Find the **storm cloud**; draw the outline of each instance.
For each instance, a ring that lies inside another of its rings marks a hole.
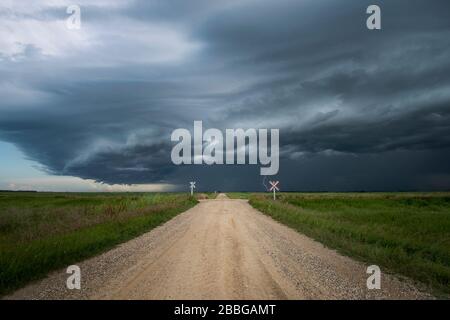
[[[71,176],[113,184],[137,184],[166,183],[181,185],[194,178],[201,189],[242,190],[265,190],[258,166],[174,166],[170,159],[171,144],[170,133],[177,128],[191,129],[194,120],[202,120],[205,128],[280,128],[281,160],[279,178],[284,190],[445,190],[450,188],[450,21],[450,3],[444,0],[426,1],[414,0],[376,1],[382,11],[382,29],[373,31],[366,29],[366,9],[374,1],[358,0],[339,1],[289,0],[268,1],[258,0],[222,1],[191,0],[79,1],[82,15],[81,30],[68,30],[65,25],[67,1],[4,1],[0,8],[0,140],[12,143],[49,174]]]

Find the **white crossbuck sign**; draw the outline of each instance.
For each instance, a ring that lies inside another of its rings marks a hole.
[[[269,181],[269,182],[271,186],[269,190],[272,191],[273,191],[273,199],[276,200],[276,191],[279,191],[278,185],[279,183],[279,181]]]
[[[193,195],[193,191],[196,187],[195,186],[196,182],[195,181],[191,181],[190,183],[191,197]]]

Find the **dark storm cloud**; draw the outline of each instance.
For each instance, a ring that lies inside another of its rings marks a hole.
[[[177,167],[170,163],[170,132],[179,127],[191,128],[194,120],[203,120],[205,127],[231,128],[242,127],[280,128],[282,158],[280,176],[288,190],[412,189],[425,188],[447,189],[450,169],[442,159],[448,159],[450,144],[450,27],[448,1],[381,1],[383,30],[369,32],[365,26],[365,10],[373,1],[244,1],[217,2],[200,1],[135,1],[122,6],[82,6],[85,25],[89,32],[74,54],[66,53],[74,43],[68,42],[62,51],[41,48],[38,43],[24,43],[25,48],[14,56],[0,50],[0,91],[4,97],[0,105],[0,139],[13,143],[51,174],[72,175],[108,183],[147,183],[158,182],[181,183],[196,177],[205,189],[223,188],[249,190],[263,188],[258,168],[245,166]],[[59,8],[41,8],[38,20],[57,19]],[[406,158],[413,164],[393,178],[392,168],[401,168]]]

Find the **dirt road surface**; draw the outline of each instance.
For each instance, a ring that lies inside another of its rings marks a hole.
[[[81,270],[81,290],[66,290],[66,280],[68,276],[64,270],[53,272],[45,279],[19,290],[7,298],[16,299],[247,299],[411,299],[431,298],[425,293],[419,292],[409,280],[382,273],[381,290],[368,290],[366,285],[367,275],[366,270],[367,266],[335,252],[285,226],[278,223],[254,209],[244,200],[231,200],[221,193],[216,200],[203,200],[196,206],[154,230],[98,256],[79,263]]]

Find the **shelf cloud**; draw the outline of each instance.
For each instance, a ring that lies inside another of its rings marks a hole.
[[[80,2],[82,25],[79,30],[66,29],[68,1],[31,2],[4,1],[0,8],[0,140],[12,143],[50,175],[75,177],[110,184],[185,184],[195,178],[200,189],[265,190],[257,166],[174,166],[170,158],[172,144],[170,134],[175,128],[191,128],[193,121],[201,120],[207,128],[274,128],[280,130],[280,174],[282,190],[442,190],[450,188],[450,36],[449,1],[437,0],[432,2],[404,0],[377,2],[382,11],[382,30],[366,29],[366,9],[372,2],[366,0],[332,1],[295,0],[263,1],[149,0]]]

